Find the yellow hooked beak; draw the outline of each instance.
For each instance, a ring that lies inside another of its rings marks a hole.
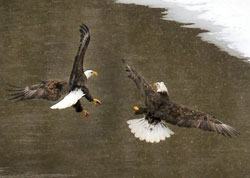
[[[98,73],[96,72],[93,73],[94,76],[98,76]]]

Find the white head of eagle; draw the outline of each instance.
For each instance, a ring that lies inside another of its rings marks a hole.
[[[155,88],[156,86],[156,91],[159,92],[164,92],[168,93],[168,90],[165,84],[163,83],[165,82],[158,82],[154,83]]]
[[[98,73],[92,70],[87,70],[83,73],[86,75],[87,79],[94,75],[94,76],[98,76]]]

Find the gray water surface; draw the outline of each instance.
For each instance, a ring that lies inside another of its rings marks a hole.
[[[196,36],[201,30],[181,28],[181,24],[161,20],[160,13],[163,9],[151,9],[140,6],[116,4],[111,1],[83,0],[61,1],[57,0],[43,1],[8,1],[0,0],[0,65],[0,80],[1,84],[0,95],[0,177],[12,178],[91,177],[218,177],[250,177],[249,160],[250,134],[249,130],[250,122],[250,68],[248,64],[221,51],[213,45],[203,42]],[[143,101],[133,82],[127,77],[120,59],[124,58],[151,83],[159,81],[166,82],[172,100],[176,102],[208,113],[215,116],[220,120],[236,128],[241,134],[238,138],[226,138],[217,134],[205,132],[198,129],[189,129],[168,125],[176,133],[172,137],[157,144],[150,144],[140,141],[133,136],[128,127],[126,121],[135,117],[132,110],[133,105],[143,105]],[[49,79],[55,79],[68,80],[79,43],[79,26],[82,22],[89,26],[91,34],[91,41],[86,54],[84,65],[86,69],[93,69],[99,73],[99,77],[90,78],[88,85],[92,95],[102,101],[103,105],[97,107],[83,99],[84,105],[90,114],[87,119],[70,108],[58,111],[48,108],[56,102],[38,100],[19,102],[15,103],[8,100],[7,83],[24,86],[37,83],[42,80]]]

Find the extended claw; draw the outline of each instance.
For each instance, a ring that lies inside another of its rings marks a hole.
[[[101,101],[97,99],[95,99],[93,100],[95,105],[97,104],[101,104]]]
[[[88,117],[89,114],[87,110],[83,110],[83,113],[85,117]]]
[[[139,111],[139,107],[138,106],[134,106],[133,109],[135,111]]]

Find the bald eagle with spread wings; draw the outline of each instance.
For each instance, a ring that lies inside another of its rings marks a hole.
[[[44,81],[38,84],[22,87],[11,85],[9,85],[10,89],[9,88],[11,98],[9,99],[12,100],[21,101],[25,100],[36,99],[41,99],[53,101],[57,101],[62,96],[68,93],[68,95],[64,97],[64,99],[58,103],[52,106],[51,109],[63,109],[72,106],[75,108],[76,112],[83,112],[85,116],[88,116],[88,112],[82,108],[82,106],[80,102],[80,98],[84,96],[86,98],[90,101],[92,101],[96,104],[102,104],[98,99],[93,99],[89,92],[88,88],[86,87],[87,79],[93,76],[98,76],[98,73],[92,70],[88,70],[84,71],[83,68],[83,62],[85,53],[90,40],[90,36],[88,27],[84,24],[80,26],[80,31],[81,35],[80,44],[74,63],[69,82],[56,80]]]
[[[93,104],[101,104],[101,101],[92,97],[86,85],[87,84],[87,80],[90,76],[94,75],[98,76],[97,72],[91,71],[93,70],[88,70],[84,72],[83,65],[84,58],[88,45],[90,41],[90,35],[88,27],[86,25],[82,24],[80,27],[81,38],[80,39],[80,45],[74,62],[69,81],[69,93],[59,102],[51,107],[51,109],[62,109],[73,106],[78,112],[83,111],[86,116],[89,115],[87,111],[82,109],[81,103],[80,100],[84,96],[88,101],[93,102],[95,103]]]
[[[129,78],[133,80],[143,97],[146,107],[141,107],[135,106],[133,107],[135,115],[144,114],[144,117],[139,119],[134,119],[127,121],[129,127],[134,135],[141,140],[152,143],[156,142],[160,142],[160,140],[164,140],[174,134],[172,130],[167,127],[166,123],[168,123],[182,127],[193,128],[197,128],[201,129],[205,131],[212,131],[222,135],[230,137],[234,136],[238,136],[239,134],[235,129],[230,126],[225,124],[214,117],[205,113],[198,111],[176,104],[170,100],[168,90],[164,83],[165,82],[159,82],[149,85],[143,77],[131,67],[123,61],[126,66],[126,70]]]

